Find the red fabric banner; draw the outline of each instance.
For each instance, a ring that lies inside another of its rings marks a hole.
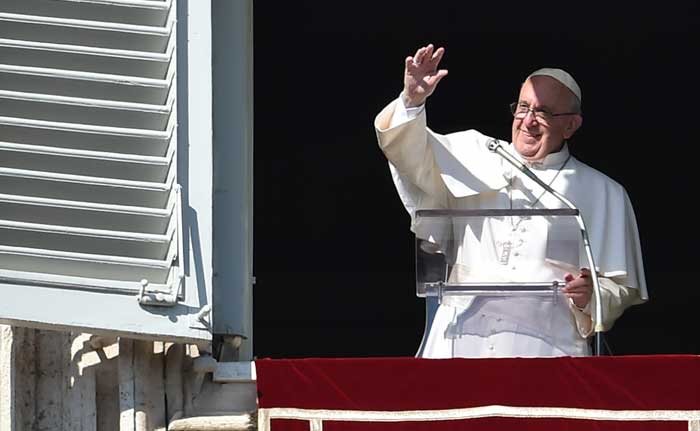
[[[323,419],[323,430],[437,430],[441,429],[498,430],[510,429],[623,430],[689,430],[689,418],[700,411],[700,357],[683,355],[654,356],[472,359],[433,360],[409,358],[265,360],[256,360],[259,408],[284,413],[283,409],[300,409],[311,412],[322,410],[331,417],[338,412],[374,412],[372,417],[362,418],[363,422],[343,419]],[[395,418],[405,411],[434,414],[445,411],[449,414],[483,415],[484,417],[426,422],[411,419],[401,422],[383,422],[382,411]],[[275,419],[273,414],[271,430],[310,430],[310,420]],[[490,406],[506,406],[505,410],[478,410]],[[627,415],[635,420],[616,420]],[[675,412],[679,412],[678,420],[672,420]]]

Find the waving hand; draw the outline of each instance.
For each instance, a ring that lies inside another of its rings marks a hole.
[[[404,88],[402,95],[403,101],[406,107],[414,107],[422,105],[429,96],[431,95],[442,78],[448,74],[447,69],[438,69],[438,66],[446,50],[441,47],[435,50],[431,43],[425,47],[419,48],[414,56],[407,57],[405,61]]]

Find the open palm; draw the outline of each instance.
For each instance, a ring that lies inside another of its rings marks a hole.
[[[435,50],[431,43],[425,47],[419,48],[414,56],[407,57],[405,61],[404,86],[404,90],[402,94],[404,104],[408,107],[414,107],[422,105],[428,97],[432,94],[440,80],[449,73],[444,69],[438,70],[438,66],[445,52],[444,48],[441,47]]]

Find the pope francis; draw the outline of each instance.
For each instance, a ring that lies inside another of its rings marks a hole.
[[[570,155],[567,140],[582,126],[581,89],[572,76],[561,69],[544,68],[531,73],[522,83],[517,100],[510,105],[513,116],[511,143],[499,141],[505,149],[529,168],[545,183],[571,201],[579,210],[586,224],[596,268],[566,265],[553,266],[547,256],[556,235],[545,220],[534,218],[510,218],[509,223],[479,228],[480,240],[488,237],[499,250],[499,279],[516,281],[529,277],[564,280],[563,300],[547,300],[539,297],[456,299],[442,301],[417,355],[428,358],[530,356],[583,356],[591,354],[588,340],[596,323],[591,312],[595,307],[591,271],[596,271],[600,283],[605,330],[609,329],[627,307],[646,301],[647,295],[638,232],[634,212],[625,189],[612,179]],[[411,217],[412,229],[418,238],[429,236],[416,221],[415,210],[430,208],[453,209],[496,209],[563,208],[559,200],[486,147],[491,138],[473,130],[443,135],[431,131],[426,125],[425,102],[448,72],[438,67],[446,50],[427,45],[405,60],[404,87],[399,97],[383,109],[374,121],[380,147],[387,159],[397,191]],[[450,277],[473,270],[474,264],[465,251],[474,246],[474,232],[467,228],[453,230],[452,240],[459,245]]]

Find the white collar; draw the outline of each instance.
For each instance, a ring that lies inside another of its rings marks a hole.
[[[569,158],[570,154],[567,143],[565,141],[560,151],[548,154],[542,160],[531,161],[525,160],[515,149],[514,145],[512,145],[512,152],[515,157],[531,169],[541,170],[552,169],[559,169],[565,161]]]

